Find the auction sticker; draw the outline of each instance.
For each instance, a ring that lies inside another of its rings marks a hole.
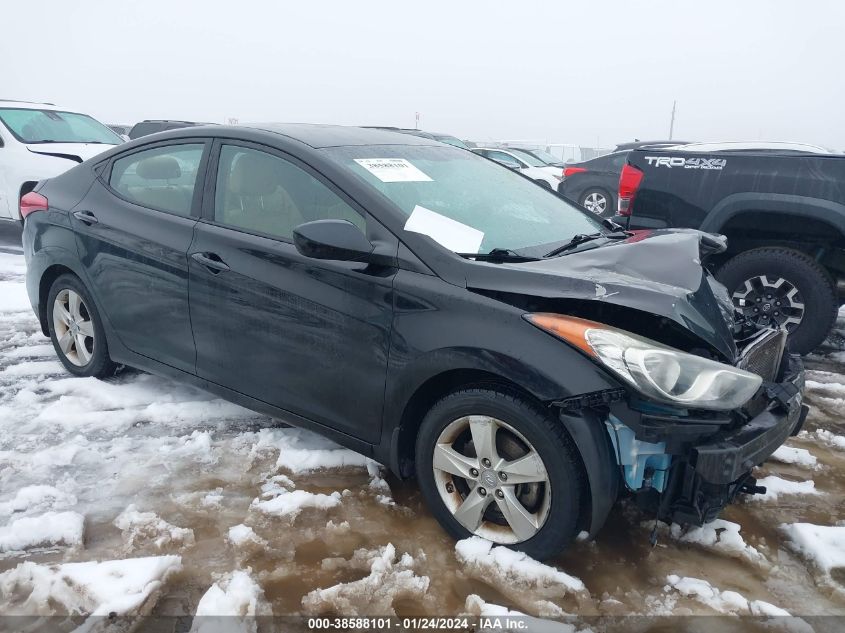
[[[406,159],[396,158],[371,158],[369,159],[355,159],[355,162],[359,164],[383,182],[422,182],[433,180]]]

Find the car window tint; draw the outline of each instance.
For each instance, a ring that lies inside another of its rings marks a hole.
[[[345,219],[365,230],[364,218],[317,179],[285,159],[262,151],[225,144],[221,149],[216,188],[214,218],[217,223],[288,239],[292,238],[294,228],[306,222],[324,219]]]
[[[614,169],[621,170],[625,163],[627,158],[628,153],[620,153],[613,156],[611,162]]]
[[[190,216],[196,179],[203,152],[204,143],[163,146],[135,153],[114,161],[109,182],[113,189],[129,200],[143,206],[184,216]]]

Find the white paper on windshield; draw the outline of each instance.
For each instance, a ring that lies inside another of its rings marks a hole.
[[[372,158],[370,159],[355,159],[355,161],[383,182],[420,182],[431,181],[432,179],[405,159],[397,158]]]
[[[462,253],[477,253],[484,238],[483,232],[424,207],[416,205],[404,226],[406,230],[427,235],[445,247],[455,252]]]

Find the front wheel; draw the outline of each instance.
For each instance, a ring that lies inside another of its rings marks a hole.
[[[565,549],[575,536],[584,488],[578,453],[562,426],[541,408],[520,396],[503,391],[477,388],[455,392],[439,401],[425,416],[416,444],[416,471],[422,492],[432,512],[444,528],[458,540],[476,534],[495,543],[521,550],[538,559],[550,558]]]
[[[783,327],[787,328],[790,350],[800,354],[807,354],[823,342],[835,322],[838,306],[834,284],[826,271],[812,258],[802,252],[787,248],[765,247],[744,252],[729,260],[717,273],[718,280],[726,286],[736,307],[746,318],[762,327]]]
[[[50,336],[55,350],[65,368],[75,376],[101,378],[114,374],[116,366],[109,357],[104,329],[92,298],[80,279],[70,273],[57,278],[53,283],[48,294],[48,324]]]

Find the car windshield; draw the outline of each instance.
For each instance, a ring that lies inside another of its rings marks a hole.
[[[507,150],[515,156],[516,156],[532,167],[545,167],[546,163],[539,159],[535,156],[527,152],[520,150],[512,149]]]
[[[538,158],[546,164],[561,163],[563,159],[543,150],[531,150],[531,154]]]
[[[494,249],[506,249],[527,256],[542,256],[557,245],[567,242],[578,234],[589,234],[601,231],[601,224],[579,208],[524,177],[473,153],[450,147],[385,145],[381,146],[349,146],[323,149],[334,161],[353,173],[368,186],[379,191],[397,206],[403,215],[405,229],[428,235],[450,250],[463,253],[488,253]]]
[[[100,143],[113,145],[122,143],[122,139],[109,128],[87,115],[60,111],[16,108],[0,108],[0,119],[15,137],[20,141],[27,144],[50,143]]]

